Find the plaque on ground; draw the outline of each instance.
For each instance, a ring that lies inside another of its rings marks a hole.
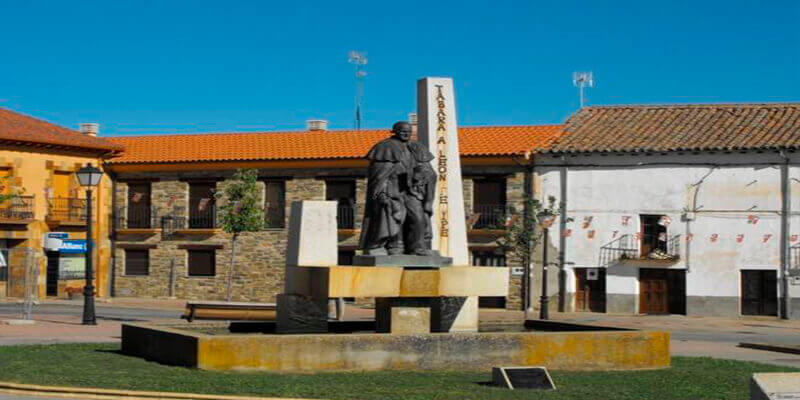
[[[800,373],[756,373],[752,375],[750,383],[750,400],[800,400]]]
[[[556,388],[546,368],[535,366],[533,367],[494,367],[492,370],[492,378],[494,385],[505,387],[511,389],[541,389],[552,390]]]

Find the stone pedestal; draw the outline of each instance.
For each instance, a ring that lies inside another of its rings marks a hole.
[[[338,258],[338,235],[336,219],[337,215],[337,203],[333,201],[296,201],[292,203],[288,234],[286,261],[286,266],[332,266],[337,264]]]
[[[443,257],[436,252],[430,256],[407,255],[356,255],[353,260],[353,265],[360,266],[391,266],[414,267],[422,267],[435,268],[443,266],[448,266],[452,265],[452,258],[448,257]]]
[[[376,331],[380,333],[388,333],[394,331],[392,314],[396,308],[426,308],[430,310],[430,332],[451,332],[460,312],[467,301],[467,297],[393,297],[389,298],[376,298],[375,305]]]
[[[430,333],[431,312],[430,308],[422,307],[396,307],[391,309],[391,334],[425,334]]]
[[[326,333],[328,330],[328,319],[328,298],[316,298],[303,295],[293,294],[277,294],[277,308],[276,333]]]

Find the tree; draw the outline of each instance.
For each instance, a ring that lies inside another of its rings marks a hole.
[[[240,170],[236,171],[231,180],[227,181],[222,191],[215,194],[216,199],[221,200],[219,210],[219,220],[222,230],[231,235],[231,255],[229,273],[227,279],[226,300],[231,302],[233,279],[235,272],[236,241],[240,233],[257,231],[262,228],[264,220],[263,208],[261,206],[261,197],[257,182],[258,171],[254,169]]]
[[[528,300],[531,290],[529,276],[530,272],[527,267],[531,262],[535,250],[542,240],[544,233],[543,228],[549,228],[553,223],[560,213],[555,197],[549,196],[546,204],[527,195],[524,199],[525,211],[521,214],[513,214],[506,221],[501,234],[495,237],[497,244],[507,253],[512,252],[517,256],[526,272],[523,282],[526,298],[524,302],[527,312]]]

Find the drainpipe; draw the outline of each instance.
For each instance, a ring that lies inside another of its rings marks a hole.
[[[524,268],[523,290],[524,294],[523,307],[527,317],[528,310],[531,309],[533,303],[532,298],[532,270],[531,265],[533,262],[532,238],[528,241],[529,255],[525,261]],[[533,166],[533,154],[531,153],[530,158],[530,162],[525,165],[524,180],[524,190],[526,199],[524,204],[523,217],[526,225],[530,224],[531,218],[531,212],[528,199],[534,199]]]
[[[779,313],[781,319],[788,319],[791,311],[788,280],[789,260],[789,242],[788,238],[790,230],[790,223],[789,216],[791,212],[791,206],[790,199],[791,193],[789,185],[789,159],[783,151],[779,152],[784,161],[780,166],[781,180],[781,195],[782,199],[781,216],[781,238],[780,242],[781,280],[781,301]]]
[[[115,297],[116,259],[116,246],[117,216],[117,195],[116,197],[117,189],[117,182],[116,175],[109,171],[108,175],[112,182],[111,211],[111,230],[110,234],[111,254],[111,259],[109,285],[109,297]]]
[[[559,224],[559,254],[558,258],[559,268],[559,289],[558,308],[559,312],[566,312],[566,282],[567,278],[565,268],[567,251],[566,250],[566,226],[568,218],[567,213],[567,169],[565,156],[561,155],[561,159],[563,165],[560,171],[560,190],[559,209],[560,213]]]

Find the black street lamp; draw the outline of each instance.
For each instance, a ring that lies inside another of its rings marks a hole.
[[[548,310],[549,298],[547,294],[548,286],[548,231],[550,226],[553,222],[554,216],[553,212],[549,210],[543,210],[537,214],[537,221],[540,227],[543,231],[542,267],[542,286],[540,300],[540,319],[545,320],[549,320],[549,314]]]
[[[86,166],[78,170],[76,174],[79,181],[80,185],[86,188],[86,221],[87,225],[85,263],[84,309],[83,310],[83,325],[97,325],[96,321],[94,301],[93,268],[93,263],[92,216],[92,188],[97,186],[101,179],[103,172],[89,163]]]

